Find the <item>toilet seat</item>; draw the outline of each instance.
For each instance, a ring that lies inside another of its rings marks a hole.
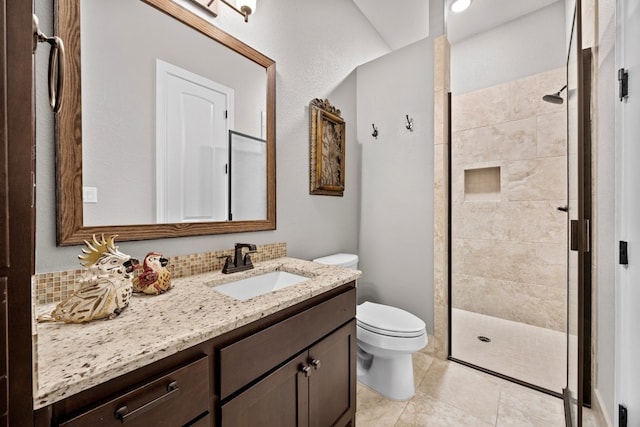
[[[370,332],[391,337],[406,338],[414,338],[425,334],[426,325],[423,321],[414,315],[399,308],[369,302],[365,302],[357,306],[357,311],[356,318],[358,326]]]

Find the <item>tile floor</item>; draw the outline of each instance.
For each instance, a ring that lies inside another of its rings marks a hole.
[[[554,392],[561,393],[566,384],[566,335],[562,332],[453,308],[452,313],[452,356],[457,359],[536,385]],[[478,336],[490,337],[491,343],[478,340]]]
[[[407,401],[395,401],[387,399],[362,384],[358,384],[356,423],[358,427],[452,426],[459,427],[515,426],[520,427],[564,427],[563,405],[561,399],[534,391],[453,362],[440,360],[425,352],[414,354],[414,374],[416,389],[415,397]],[[593,413],[585,408],[584,415],[584,427],[600,427]]]

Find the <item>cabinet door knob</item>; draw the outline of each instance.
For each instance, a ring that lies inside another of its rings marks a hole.
[[[300,372],[304,373],[305,377],[307,377],[310,375],[311,371],[311,366],[307,364],[300,366]]]
[[[321,361],[318,359],[312,359],[310,363],[316,370],[320,368],[321,366]]]

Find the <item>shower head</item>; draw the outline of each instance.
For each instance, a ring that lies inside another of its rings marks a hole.
[[[547,94],[543,96],[543,100],[554,104],[563,104],[564,100],[560,95],[562,91],[566,89],[568,85],[565,85],[557,92],[553,94]]]

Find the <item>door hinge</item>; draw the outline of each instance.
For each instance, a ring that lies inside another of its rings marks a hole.
[[[624,241],[620,241],[619,244],[619,264],[624,265],[628,265],[628,242]]]
[[[621,67],[618,71],[619,93],[620,102],[621,101],[628,97],[628,82],[629,78],[628,75],[628,71]]]
[[[225,119],[228,119],[228,110],[225,110]]]
[[[619,405],[619,427],[627,427],[628,420],[628,416],[627,409],[624,405]]]

